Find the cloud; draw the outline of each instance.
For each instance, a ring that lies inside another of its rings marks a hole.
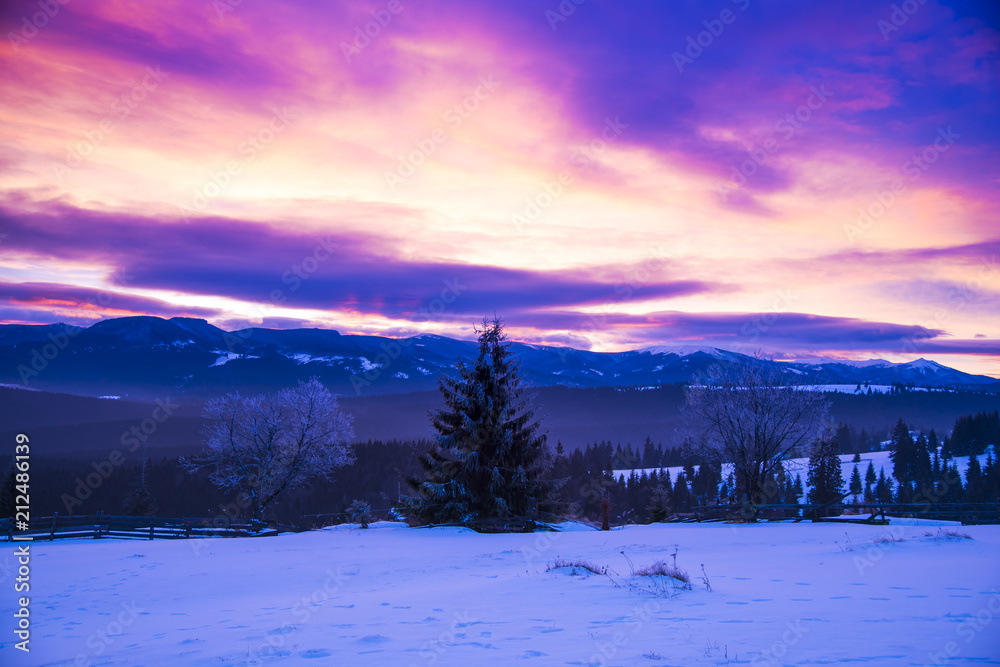
[[[772,313],[705,313],[661,312],[639,315],[621,313],[595,314],[561,312],[537,316],[531,319],[531,325],[541,329],[561,329],[591,333],[606,333],[633,344],[655,344],[665,342],[700,342],[730,349],[776,348],[790,350],[831,349],[850,351],[896,351],[909,340],[933,341],[945,335],[945,331],[921,326],[868,321],[854,318],[822,316],[794,312]]]
[[[133,295],[112,289],[104,290],[54,283],[13,283],[0,281],[0,307],[4,304],[10,307],[8,312],[19,312],[22,320],[25,316],[40,317],[53,321],[52,316],[71,323],[91,322],[97,318],[137,314],[167,317],[182,316],[206,318],[219,316],[219,309],[179,306],[157,299]]]
[[[728,288],[695,280],[655,280],[645,267],[642,274],[650,278],[641,284],[625,284],[614,276],[629,275],[622,266],[544,271],[517,269],[440,260],[401,259],[392,239],[359,233],[320,234],[290,231],[268,225],[225,218],[204,218],[185,224],[129,214],[90,211],[53,203],[25,213],[0,208],[0,231],[7,233],[6,248],[32,257],[83,262],[115,268],[116,273],[128,276],[128,288],[170,290],[204,296],[225,297],[253,303],[267,302],[285,307],[334,310],[396,318],[414,318],[440,302],[451,318],[459,320],[493,311],[509,314],[559,307],[595,305],[620,298],[624,291],[644,300],[677,298]]]

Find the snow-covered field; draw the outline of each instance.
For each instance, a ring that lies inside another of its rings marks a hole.
[[[30,657],[13,648],[15,544],[0,544],[0,614],[9,627],[0,634],[0,665],[512,665],[814,665],[859,662],[872,665],[1000,664],[1000,526],[945,526],[973,538],[943,536],[939,524],[906,525],[876,526],[817,524],[729,525],[668,524],[626,527],[606,534],[575,523],[558,533],[482,535],[455,528],[414,529],[383,522],[366,531],[350,526],[268,538],[159,541],[80,540],[32,544],[32,633]],[[660,559],[668,562],[677,545],[677,565],[691,573],[691,590],[676,590],[629,574]],[[557,558],[590,561],[608,575],[593,575],[569,568],[546,571]],[[702,563],[711,582],[711,592],[700,582]]]

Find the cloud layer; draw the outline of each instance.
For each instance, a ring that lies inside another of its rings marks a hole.
[[[86,321],[133,313],[200,316],[231,326],[260,321],[392,334],[426,330],[464,336],[482,315],[501,312],[518,338],[611,349],[677,341],[756,346],[783,355],[936,355],[965,370],[1000,375],[998,235],[998,16],[991,3],[928,0],[905,11],[861,0],[828,5],[777,5],[749,0],[655,3],[464,2],[214,3],[169,1],[140,7],[111,2],[61,5],[39,19],[39,3],[17,0],[0,9],[0,87],[0,320],[10,322]]]

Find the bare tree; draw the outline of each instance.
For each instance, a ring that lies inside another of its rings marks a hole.
[[[827,426],[828,403],[822,394],[790,385],[779,366],[759,357],[749,363],[711,368],[703,384],[689,387],[686,392],[685,416],[693,448],[711,461],[733,464],[739,493],[749,505],[762,504],[773,494],[767,493],[767,484],[783,461],[796,449],[804,455]]]
[[[266,509],[286,491],[306,485],[315,478],[329,476],[335,469],[354,462],[350,443],[353,433],[351,417],[340,410],[336,398],[315,377],[276,394],[247,397],[234,393],[208,401],[203,415],[212,421],[206,430],[205,454],[196,459],[182,461],[189,471],[211,467],[210,480],[222,489],[243,491],[249,497],[252,518],[261,519]]]

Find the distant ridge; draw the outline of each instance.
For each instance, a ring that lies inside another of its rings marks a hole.
[[[476,353],[476,343],[430,334],[394,339],[377,336],[343,335],[333,330],[252,328],[227,332],[200,319],[143,317],[110,318],[83,329],[61,325],[0,325],[0,383],[91,396],[113,395],[134,398],[155,398],[169,395],[202,398],[238,388],[242,391],[266,391],[316,375],[336,392],[355,396],[433,390],[440,374],[452,374],[457,358],[471,359]],[[596,387],[601,386],[653,386],[688,382],[717,363],[773,363],[788,374],[790,383],[813,385],[905,385],[1000,390],[1000,380],[965,373],[925,359],[900,364],[881,360],[852,361],[825,359],[762,362],[746,355],[704,345],[661,345],[623,352],[607,353],[513,342],[527,379],[536,386]]]

